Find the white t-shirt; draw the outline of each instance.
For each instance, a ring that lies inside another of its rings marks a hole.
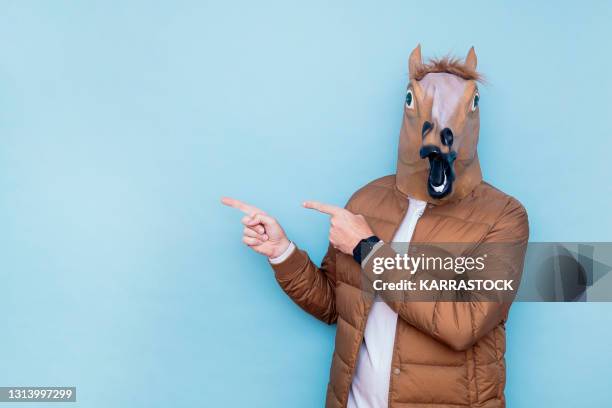
[[[388,400],[390,376],[397,321],[398,315],[377,295],[368,316],[363,339],[360,348],[355,372],[349,393],[348,408],[388,408]],[[407,243],[411,240],[416,224],[426,207],[426,202],[414,199],[410,199],[407,213],[393,238],[393,242]]]

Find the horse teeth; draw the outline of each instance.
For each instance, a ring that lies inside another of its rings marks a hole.
[[[433,188],[435,192],[439,193],[443,192],[443,191],[445,187],[447,182],[447,177],[445,172],[444,177],[444,182],[439,186],[433,186],[432,184],[432,188]]]

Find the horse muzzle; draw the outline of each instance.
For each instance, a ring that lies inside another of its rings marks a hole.
[[[441,149],[434,145],[426,145],[421,147],[420,152],[420,157],[429,159],[429,164],[428,191],[429,195],[435,199],[440,199],[445,197],[451,193],[453,184],[455,180],[454,163],[456,156],[456,152],[451,150],[447,153],[442,153]]]

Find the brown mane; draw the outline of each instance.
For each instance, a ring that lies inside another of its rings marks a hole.
[[[419,81],[426,75],[430,73],[447,73],[452,74],[467,80],[473,80],[483,82],[484,78],[482,74],[471,68],[465,65],[465,63],[456,58],[446,56],[446,57],[430,59],[428,63],[420,65],[414,73],[411,73],[413,78]]]

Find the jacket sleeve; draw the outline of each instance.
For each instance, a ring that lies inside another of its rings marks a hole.
[[[510,305],[508,301],[503,302],[483,301],[476,296],[472,299],[468,298],[461,301],[413,301],[387,302],[399,315],[402,319],[457,351],[467,350],[481,338],[501,323],[506,320]],[[510,262],[499,263],[497,275],[512,279],[518,284],[520,281],[529,231],[526,211],[518,201],[511,199],[506,206],[502,215],[479,245],[493,244],[502,250],[505,246],[497,244],[504,243],[518,245],[519,250],[511,257]]]
[[[335,299],[335,276],[336,250],[330,245],[319,269],[311,260],[307,253],[296,247],[291,255],[281,263],[271,265],[275,272],[275,276],[283,291],[299,306],[304,310],[327,324],[332,324],[336,322],[337,318]]]

